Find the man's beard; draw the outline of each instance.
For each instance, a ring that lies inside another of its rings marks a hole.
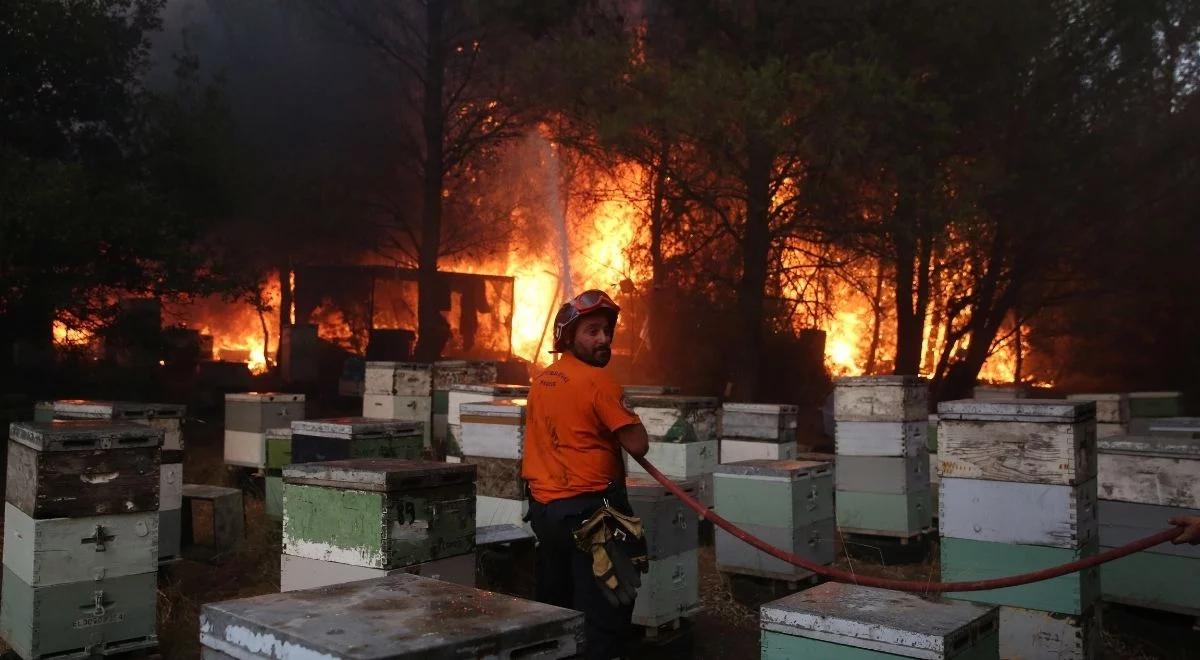
[[[572,351],[575,357],[588,364],[597,367],[604,367],[611,361],[611,348],[607,347],[601,349],[597,349],[589,353],[584,354],[577,350]]]

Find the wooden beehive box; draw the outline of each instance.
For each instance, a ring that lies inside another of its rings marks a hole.
[[[463,404],[460,410],[461,432],[460,446],[464,455],[519,460],[523,454],[524,433],[526,409],[525,401],[517,399],[502,399],[493,401]]]
[[[838,490],[869,492],[889,494],[901,494],[930,490],[929,456],[922,450],[911,456],[874,456],[842,455],[837,461],[835,471],[835,480]]]
[[[1096,544],[1099,532],[1095,481],[1077,486],[992,481],[973,479],[943,478],[941,482],[939,524],[941,536],[1003,543],[1075,548]]]
[[[527,397],[530,389],[528,385],[494,384],[457,384],[449,386],[448,397],[447,423],[452,426],[461,425],[461,405],[468,403],[482,403],[505,399],[523,399]]]
[[[7,502],[4,507],[4,564],[19,579],[30,586],[39,587],[156,572],[158,567],[159,518],[156,512],[66,518],[34,519]]]
[[[83,400],[57,400],[49,403],[51,419],[69,420],[74,419],[102,419],[132,422],[162,429],[164,433],[164,440],[162,448],[166,451],[178,451],[183,449],[182,432],[182,422],[186,412],[186,406],[179,404],[117,401]]]
[[[674,555],[697,549],[699,541],[699,520],[697,514],[658,482],[648,477],[630,477],[626,479],[628,498],[634,514],[643,521],[648,549],[648,556],[652,559]],[[697,488],[696,482],[686,480],[676,484],[694,498]]]
[[[713,506],[713,472],[718,464],[718,440],[681,443],[651,441],[645,458],[665,475],[675,480],[695,480],[697,484],[697,499],[710,508]],[[648,476],[645,470],[632,457],[625,453],[626,474],[636,476]]]
[[[829,582],[763,605],[760,612],[760,625],[762,632],[762,659],[767,660],[802,658],[844,659],[905,658],[982,660],[999,658],[998,609],[960,601],[922,597],[908,593]]]
[[[357,417],[345,417],[313,420],[299,420],[292,422],[291,454],[290,460],[295,463],[304,463],[359,458],[396,458],[413,460],[420,458],[423,447],[422,428],[418,423],[395,420],[387,420]]]
[[[839,488],[836,495],[837,499],[836,516],[838,524],[842,531],[871,535],[910,537],[932,528],[933,505],[931,488],[899,494],[892,494],[843,490]]]
[[[1173,417],[1183,415],[1183,397],[1181,392],[1175,391],[1161,391],[1159,392],[1132,392],[1128,394],[1130,414],[1130,418],[1142,418]]]
[[[626,395],[625,403],[641,420],[651,440],[661,442],[680,442],[714,441],[718,439],[719,405],[717,398],[675,395]]]
[[[685,552],[650,559],[648,572],[641,576],[641,585],[638,589],[631,621],[638,626],[655,628],[692,615],[700,610],[699,583],[699,551],[694,548]]]
[[[1088,401],[1045,400],[983,401],[961,400],[940,403],[938,408],[939,476],[948,477],[1070,485],[1081,484],[1096,477],[1096,444],[1095,403]]]
[[[924,421],[894,422],[849,421],[836,421],[835,426],[835,441],[837,454],[845,456],[915,456],[927,450],[928,423]]]
[[[113,656],[120,652],[152,647],[157,644],[156,630],[157,573],[153,572],[37,587],[24,583],[7,566],[4,570],[3,592],[0,602],[0,634],[22,658],[87,658],[95,652]]]
[[[1166,506],[1200,509],[1200,443],[1193,439],[1169,436],[1122,436],[1100,439],[1099,444],[1099,499]]]
[[[493,361],[446,360],[435,362],[432,367],[432,391],[437,392],[448,392],[452,386],[468,384],[492,384],[497,382],[497,364]]]
[[[1103,646],[1101,636],[1102,628],[1097,608],[1082,615],[1070,615],[1001,605],[999,617],[1001,657],[1019,659],[1091,660],[1100,656]]]
[[[835,519],[827,519],[791,529],[783,527],[746,524],[739,524],[739,528],[774,547],[783,549],[818,564],[828,564],[833,562],[837,555],[837,533]],[[787,581],[797,581],[810,577],[811,572],[763,552],[718,528],[715,533],[715,553],[716,565],[719,571]]]
[[[715,507],[717,512],[731,522],[793,529],[831,518],[834,514],[833,491],[833,464],[821,462],[788,460],[784,461],[749,461],[718,466],[714,472]]]
[[[1066,400],[1079,401],[1093,401],[1096,405],[1096,420],[1098,424],[1127,424],[1130,416],[1129,396],[1123,393],[1082,393],[1068,395]]]
[[[44,423],[15,423],[10,426],[7,466],[6,500],[28,516],[39,519],[157,511],[159,507],[160,457],[163,430],[142,425],[120,422],[79,420]]]
[[[364,395],[423,397],[431,397],[433,389],[433,380],[432,365],[419,363],[371,361],[366,363],[364,379]]]
[[[1097,542],[1080,548],[1063,548],[1033,545],[1021,545],[944,537],[941,541],[941,579],[946,582],[975,581],[1023,574],[1057,566],[1096,554],[1098,547]],[[947,596],[981,602],[1076,615],[1084,614],[1097,605],[1101,591],[1099,569],[1093,568],[1025,585],[983,591],[955,592]]]
[[[283,553],[292,555],[373,568],[391,569],[470,552],[474,549],[475,511],[475,466],[394,459],[354,459],[319,463],[294,464],[284,469]]]
[[[462,463],[475,465],[477,471],[476,482],[476,492],[478,496],[483,496],[516,500],[525,498],[525,483],[521,476],[521,461],[517,459],[482,457],[463,455]]]
[[[408,574],[397,574],[386,577],[320,588],[203,605],[200,617],[200,642],[206,647],[244,659],[278,660],[270,649],[289,648],[295,657],[367,660],[429,659],[433,660],[469,657],[571,659],[583,651],[584,633],[582,613]]]
[[[1200,417],[1166,417],[1152,419],[1147,421],[1148,435],[1172,435],[1194,439],[1200,437]]]
[[[280,470],[285,466],[292,463],[292,432],[289,427],[269,429],[265,433],[266,455],[266,466],[268,470]]]
[[[863,376],[837,379],[835,383],[834,400],[834,417],[837,422],[899,422],[924,420],[928,414],[928,380],[913,376]]]
[[[781,443],[796,442],[799,410],[796,405],[776,404],[726,403],[722,406],[721,425],[721,438],[760,440]]]
[[[756,440],[745,440],[730,438],[722,438],[720,444],[719,459],[721,463],[732,463],[750,460],[781,460],[796,459],[798,452],[798,446],[793,442],[776,443]]]
[[[305,418],[305,394],[271,393],[230,393],[225,395],[225,430],[245,433],[262,434],[269,429],[288,425],[294,420]]]

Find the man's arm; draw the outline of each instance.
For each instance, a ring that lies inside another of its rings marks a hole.
[[[618,441],[623,448],[631,455],[635,457],[644,457],[648,450],[649,440],[647,432],[643,424],[638,423],[627,425],[617,430],[616,435]]]

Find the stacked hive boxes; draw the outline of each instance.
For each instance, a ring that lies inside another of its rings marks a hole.
[[[432,368],[430,364],[373,361],[366,363],[364,381],[363,404],[363,416],[368,418],[387,419],[421,423],[424,447],[430,447],[432,416]]]
[[[922,533],[932,525],[928,448],[926,442],[928,427],[928,388],[926,379],[910,376],[871,376],[839,379],[836,384],[834,404],[836,452],[837,522],[843,531],[860,534],[908,538]]]
[[[1067,400],[1092,401],[1096,404],[1096,416],[1097,438],[1101,438],[1127,434],[1130,415],[1129,400],[1128,395],[1120,393],[1092,393],[1090,394],[1076,394],[1068,395]]]
[[[266,468],[266,430],[286,426],[293,420],[305,418],[305,396],[301,394],[273,393],[258,393],[226,393],[225,403],[224,463],[231,465],[261,469]]]
[[[523,399],[528,396],[529,386],[496,384],[462,384],[450,386],[448,396],[446,455],[448,460],[461,459],[461,405],[468,403],[477,403],[493,401],[501,399]]]
[[[646,459],[667,476],[675,480],[697,480],[698,499],[708,507],[713,507],[712,483],[713,471],[718,463],[718,403],[715,398],[674,395],[626,395],[625,402],[640,418],[648,433],[650,441]],[[632,475],[647,475],[645,471],[632,457],[626,456],[627,472]]]
[[[721,425],[720,460],[723,464],[755,459],[778,460],[795,458],[797,449],[798,407],[793,405],[773,404],[724,403],[722,410]]]
[[[282,520],[282,493],[283,489],[282,470],[285,466],[292,463],[291,454],[292,433],[290,428],[276,428],[267,430],[265,434],[266,454],[266,475],[264,481],[264,512],[268,517],[278,520]]]
[[[917,658],[941,660],[996,660],[1000,657],[998,637],[998,614],[995,608],[957,601],[925,598],[912,594],[839,583],[827,583],[761,606],[760,614],[761,640],[761,659],[766,660],[808,658],[868,660],[898,658]]]
[[[698,515],[651,478],[629,478],[626,482],[629,500],[634,514],[643,521],[650,563],[649,571],[642,576],[633,614],[633,624],[653,628],[690,616],[699,610]],[[679,486],[694,497],[695,482],[682,482]]]
[[[938,455],[937,430],[938,418],[936,414],[930,414],[926,444],[929,454],[929,476],[931,488],[931,511],[935,517],[939,507],[940,479],[937,468],[938,462]]]
[[[474,467],[466,465],[387,459],[353,459],[290,465],[284,469],[283,555],[281,559],[281,590],[288,591],[379,577],[402,571],[473,585],[475,568]]]
[[[22,658],[83,657],[155,646],[158,553],[158,495],[163,431],[142,425],[96,421],[68,421],[11,425],[4,523],[3,593],[0,599],[0,634]]]
[[[1099,441],[1099,490],[1100,544],[1102,548],[1117,547],[1153,534],[1167,527],[1167,520],[1177,516],[1200,516],[1200,444],[1191,438],[1126,436],[1107,438]],[[1103,599],[1200,617],[1200,546],[1166,543],[1100,566]]]
[[[484,385],[495,384],[497,380],[497,367],[496,362],[452,360],[435,362],[432,369],[432,437],[443,447],[447,446],[450,417],[450,390],[457,385]]]
[[[1095,404],[1089,401],[1046,400],[976,401],[949,401],[939,404],[941,569],[943,581],[980,580],[1037,571],[1095,554],[1098,548],[1095,416]],[[961,594],[956,597],[1001,605],[1001,652],[1004,657],[1088,658],[1097,655],[1099,572],[1094,568],[1027,585]]]
[[[1128,394],[1129,412],[1129,425],[1128,430],[1130,434],[1141,435],[1148,433],[1150,424],[1157,418],[1176,417],[1184,414],[1182,393],[1173,391],[1162,391],[1160,392],[1132,392]]]
[[[182,422],[187,408],[180,404],[75,400],[59,400],[52,403],[39,404],[36,419],[40,421],[82,419],[125,421],[161,429],[164,433],[161,455],[159,505],[159,557],[164,560],[179,557],[180,545],[184,447],[182,437]]]
[[[775,547],[783,549],[820,564],[830,564],[835,558],[835,539],[833,466],[827,462],[787,460],[777,461],[753,460],[718,466],[714,479],[716,510],[720,515],[752,535]],[[716,564],[721,571],[795,582],[808,577],[811,572],[766,554],[718,528],[716,534]]]
[[[284,593],[204,605],[200,617],[200,640],[206,660],[277,660],[281,658],[368,658],[380,660],[447,658],[534,658],[545,660],[582,657],[584,638],[583,614],[578,612],[411,575],[394,575],[333,589],[314,589],[297,593]]]
[[[524,400],[502,399],[488,402],[466,403],[460,407],[462,461],[475,465],[477,470],[476,518],[479,525],[509,524],[527,526],[523,519],[529,508],[524,483],[521,476],[526,408]]]

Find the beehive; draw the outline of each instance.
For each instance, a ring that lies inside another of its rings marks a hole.
[[[1103,647],[1098,610],[1094,608],[1082,615],[1070,615],[1001,605],[999,616],[1001,657],[1017,660],[1035,660],[1043,658],[1052,658],[1056,660],[1088,660],[1098,657]]]
[[[268,517],[278,520],[282,519],[282,470],[284,466],[292,463],[292,433],[290,428],[276,428],[267,430],[265,434],[266,454],[266,468],[264,480],[264,512]]]
[[[927,598],[900,592],[830,582],[761,606],[760,618],[762,637],[762,659],[767,660],[799,658],[856,659],[910,658],[980,660],[1000,658],[997,608],[950,600]]]
[[[1191,439],[1167,436],[1121,436],[1099,440],[1099,499],[1174,507],[1200,509],[1200,482],[1196,479],[1200,465],[1200,444]]]
[[[795,442],[798,425],[798,406],[793,405],[779,404],[724,403],[722,407],[721,424],[721,438],[757,440],[780,443]]]
[[[924,420],[928,414],[928,384],[926,379],[912,376],[864,376],[837,379],[834,396],[834,417],[837,422],[892,422],[916,421]]]
[[[165,451],[178,451],[183,449],[182,432],[182,424],[187,408],[181,404],[118,401],[77,400],[56,400],[47,404],[38,405],[49,405],[49,417],[38,421],[86,419],[125,421],[162,429],[165,433],[162,448]]]
[[[284,469],[283,554],[380,569],[392,569],[471,552],[474,547],[475,513],[474,490],[475,466],[394,459],[354,459],[319,463],[294,464]]]
[[[244,659],[277,660],[271,649],[286,648],[296,657],[395,660],[403,658],[518,657],[571,658],[583,652],[583,617],[582,613],[408,574],[397,575],[321,588],[203,605],[200,617],[200,641],[204,647]]]
[[[360,417],[347,417],[312,420],[299,420],[292,423],[291,451],[290,460],[294,463],[304,463],[359,458],[388,458],[419,459],[422,452],[422,428],[417,423],[394,420],[373,419]]]
[[[1082,487],[1018,482],[1003,482],[971,479],[945,478],[941,482],[939,525],[943,536],[1001,543],[1034,545],[1064,548],[1080,548],[1095,544],[1098,539],[1098,524],[1096,490],[1094,484],[1086,484]]]
[[[225,432],[224,459],[227,464],[246,467],[263,468],[266,462],[265,433],[268,429],[289,425],[292,420],[305,419],[305,396],[301,394],[269,393],[253,393],[231,393],[225,395]]]
[[[64,518],[33,519],[10,503],[5,503],[3,564],[19,579],[35,588],[68,583],[157,572],[159,520],[156,512]]]
[[[476,564],[474,553],[467,553],[394,569],[379,569],[295,556],[285,554],[281,555],[280,590],[284,592],[302,590],[377,578],[400,573],[407,573],[444,581],[467,587],[474,587]]]
[[[652,442],[681,443],[718,440],[718,430],[719,404],[716,398],[676,395],[626,395],[625,403],[641,420]]]
[[[685,505],[669,491],[655,480],[645,477],[630,477],[625,480],[628,496],[634,515],[642,519],[645,529],[649,558],[657,558],[680,554],[698,548],[699,520],[696,512]],[[676,484],[693,498],[696,490],[695,482],[684,481]]]
[[[1097,541],[1078,548],[1068,548],[1014,544],[943,537],[941,543],[942,580],[947,582],[983,580],[1023,574],[1057,566],[1096,554],[1098,547]],[[948,596],[976,601],[1080,616],[1096,605],[1100,596],[1100,575],[1096,567],[1063,576],[1019,586],[983,591],[947,594]]]
[[[529,386],[525,385],[493,384],[458,384],[450,386],[447,398],[448,403],[447,420],[447,455],[461,456],[461,406],[466,403],[480,403],[506,399],[523,399],[528,396]]]
[[[493,401],[463,404],[460,409],[460,419],[462,427],[460,444],[463,455],[483,457],[519,460],[523,454],[526,406],[524,400],[512,399],[502,399]]]
[[[1183,397],[1181,392],[1173,391],[1160,391],[1156,392],[1132,392],[1128,394],[1130,418],[1150,418],[1179,416],[1183,414]]]

